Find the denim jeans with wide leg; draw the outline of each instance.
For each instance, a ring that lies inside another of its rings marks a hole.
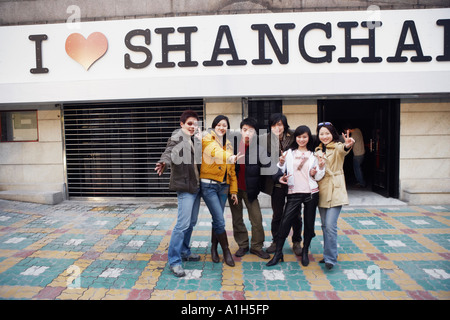
[[[197,222],[198,218],[200,202],[200,189],[195,193],[181,192],[177,192],[178,206],[178,215],[176,224],[172,232],[168,252],[168,261],[170,266],[180,265],[182,262],[182,257],[186,257],[191,254],[190,247],[190,241],[193,229]]]
[[[225,228],[224,209],[228,194],[229,185],[225,183],[209,183],[201,182],[201,191],[203,199],[209,210],[212,216],[212,228],[216,234],[221,234],[225,232]]]
[[[319,207],[319,211],[322,223],[323,236],[324,244],[324,250],[323,255],[325,263],[336,264],[337,262],[338,251],[337,246],[337,221],[339,217],[341,210],[342,206],[336,206],[338,207],[324,208]]]

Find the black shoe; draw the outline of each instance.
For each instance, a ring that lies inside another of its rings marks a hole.
[[[309,265],[309,261],[308,250],[309,249],[303,248],[302,255],[302,262],[301,262],[303,266],[307,266]]]
[[[249,248],[247,247],[245,248],[240,248],[236,251],[235,256],[237,257],[241,257],[245,255],[249,250]]]
[[[270,257],[270,255],[262,249],[260,250],[251,249],[250,252],[250,253],[254,254],[263,259],[269,259]]]
[[[278,264],[279,261],[284,262],[284,258],[282,253],[277,254],[277,252],[273,257],[266,265],[269,266],[273,266],[277,264]]]
[[[334,265],[330,263],[325,263],[325,266],[327,270],[331,270],[332,269]]]
[[[323,259],[318,262],[322,264],[325,263],[325,260]]]

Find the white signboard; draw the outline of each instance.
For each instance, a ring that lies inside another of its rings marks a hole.
[[[450,9],[417,10],[320,12],[198,16],[55,24],[0,27],[0,104],[144,99],[262,96],[298,97],[307,96],[450,93]]]

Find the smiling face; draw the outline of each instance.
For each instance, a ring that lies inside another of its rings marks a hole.
[[[228,128],[227,123],[225,119],[224,119],[220,121],[214,128],[215,133],[220,137],[223,137],[225,135]]]
[[[333,137],[330,131],[325,127],[321,127],[319,131],[319,140],[325,145],[333,141]]]
[[[304,132],[306,133],[301,134],[297,136],[296,137],[296,141],[298,145],[299,148],[306,148],[307,145],[309,141],[309,138],[308,133]]]
[[[198,123],[197,119],[193,117],[190,117],[186,119],[185,123],[180,122],[180,125],[184,133],[191,136],[195,134],[195,133],[198,128]]]

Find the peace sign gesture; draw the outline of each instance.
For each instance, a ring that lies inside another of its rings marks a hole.
[[[245,154],[241,154],[239,151],[236,155],[233,155],[228,158],[228,163],[237,163],[241,158],[245,157]]]
[[[345,144],[345,148],[349,149],[350,148],[354,145],[355,141],[354,139],[350,137],[350,133],[348,129],[346,134],[342,133],[343,139],[344,137]]]

